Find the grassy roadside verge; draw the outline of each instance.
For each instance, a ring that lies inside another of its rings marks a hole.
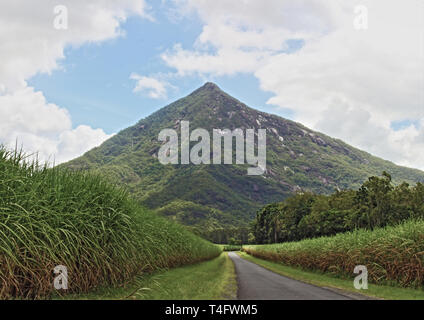
[[[64,299],[87,300],[96,300],[105,299],[109,300],[126,299],[155,300],[205,300],[236,299],[237,287],[235,269],[233,264],[227,253],[223,253],[218,257],[208,261],[151,274],[137,277],[135,281],[121,288],[111,288],[101,289],[88,294],[78,295],[71,295],[64,297]]]
[[[277,263],[253,257],[244,252],[237,253],[243,258],[276,273],[317,286],[338,289],[348,292],[359,294],[375,298],[380,298],[392,300],[424,300],[424,291],[420,290],[405,288],[401,288],[388,286],[369,284],[369,290],[356,290],[353,286],[353,276],[352,280],[348,280],[337,278],[324,274],[316,272],[306,271]]]

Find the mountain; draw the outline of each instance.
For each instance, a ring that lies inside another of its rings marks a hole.
[[[91,170],[100,172],[114,181],[126,186],[143,205],[185,225],[206,227],[227,225],[244,226],[254,217],[256,211],[265,204],[281,201],[291,194],[300,191],[312,191],[318,193],[331,193],[335,189],[358,188],[369,176],[379,175],[384,171],[391,173],[395,182],[406,181],[410,183],[424,182],[424,172],[399,166],[352,147],[342,141],[311,130],[300,124],[277,116],[252,109],[224,92],[213,83],[208,83],[191,94],[163,108],[114,136],[96,148],[62,166],[77,170]],[[158,152],[162,144],[157,138],[162,129],[171,128],[180,133],[180,122],[190,120],[190,129],[204,128],[212,134],[212,129],[267,129],[267,167],[264,176],[247,176],[247,165],[162,165],[158,160]]]

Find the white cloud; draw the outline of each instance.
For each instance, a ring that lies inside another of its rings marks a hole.
[[[64,0],[59,3],[68,7],[68,30],[56,30],[53,25],[55,17],[54,9],[58,2],[53,0],[34,1],[30,0],[0,1],[0,143],[12,146],[17,141],[29,152],[39,151],[41,160],[56,158],[56,162],[65,161],[77,156],[100,143],[109,137],[100,129],[93,129],[87,126],[80,126],[74,130],[67,110],[46,101],[42,92],[35,92],[33,88],[27,86],[26,80],[38,73],[49,73],[60,67],[60,61],[65,58],[64,49],[69,46],[77,47],[89,42],[100,42],[120,36],[125,33],[119,26],[131,15],[136,15],[151,19],[146,12],[145,0],[95,0],[91,1],[79,0]]]
[[[56,163],[60,163],[70,159],[72,159],[81,155],[93,148],[98,146],[104,141],[112,137],[113,135],[106,135],[102,129],[93,129],[90,127],[85,125],[81,125],[76,128],[72,130],[67,130],[60,133],[59,138],[59,142],[57,148],[58,150],[57,154]]]
[[[241,3],[221,0],[179,0],[176,5],[184,7],[183,14],[197,13],[205,25],[191,51],[178,46],[162,55],[164,61],[181,75],[193,73],[220,75],[230,75],[242,72],[252,73],[259,79],[261,88],[274,94],[268,102],[294,111],[295,119],[323,132],[343,139],[347,142],[395,162],[424,169],[420,154],[424,154],[424,41],[424,2],[417,0],[363,0],[360,4],[369,8],[369,30],[356,31],[353,25],[356,3],[349,0],[333,1],[321,0],[299,1],[279,0],[263,2],[246,0]],[[305,45],[293,55],[282,52],[286,39],[305,39]],[[396,131],[391,128],[391,122],[403,120],[417,121],[422,125]]]
[[[267,53],[258,51],[245,52],[241,50],[232,48],[223,48],[218,50],[215,55],[207,52],[199,51],[194,51],[184,50],[180,45],[176,45],[173,50],[162,55],[162,59],[169,65],[177,69],[180,76],[184,76],[192,74],[212,74],[220,76],[225,75],[233,75],[237,73],[251,73],[255,71],[262,60],[263,61],[268,55]]]
[[[334,137],[340,138],[374,154],[382,154],[386,159],[390,159],[395,162],[401,165],[420,168],[424,168],[424,159],[422,156],[424,148],[424,120],[418,129],[412,124],[407,127],[397,131],[372,119],[371,113],[363,109],[350,106],[338,101],[322,112],[322,119],[314,126],[319,130],[324,131],[328,134]]]
[[[133,72],[129,78],[136,81],[136,85],[132,92],[146,92],[149,97],[155,99],[167,99],[167,87],[170,85],[164,81],[159,80],[153,77],[141,76]]]
[[[106,134],[100,129],[93,129],[88,126],[80,126],[75,129],[72,129],[71,119],[67,110],[47,102],[44,96],[41,92],[35,92],[33,88],[27,87],[12,93],[0,96],[0,141],[10,148],[14,148],[17,142],[19,148],[21,145],[26,153],[38,153],[40,160],[47,160],[59,163],[72,159],[82,154],[92,148],[100,144],[111,136]]]
[[[193,73],[223,75],[233,75],[238,72],[252,73],[265,64],[268,59],[279,52],[287,49],[287,40],[295,38],[312,39],[327,32],[341,18],[334,13],[335,9],[325,1],[319,0],[300,1],[282,0],[268,0],[266,3],[254,0],[246,0],[242,2],[219,0],[215,1],[205,0],[173,0],[179,6],[181,14],[188,15],[195,11],[205,23],[202,32],[194,45],[195,50],[185,50],[178,44],[171,50],[162,55],[163,60],[170,66],[176,69],[181,76]],[[336,4],[337,8],[342,7]]]

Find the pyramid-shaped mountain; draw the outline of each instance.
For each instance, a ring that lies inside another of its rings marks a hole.
[[[401,167],[352,147],[341,141],[311,130],[298,123],[253,109],[222,91],[214,84],[208,83],[189,95],[163,108],[121,132],[79,158],[63,165],[70,168],[96,171],[127,187],[132,194],[144,205],[183,224],[203,227],[233,225],[240,226],[247,225],[260,207],[268,203],[281,201],[293,193],[303,191],[312,191],[318,193],[329,193],[337,189],[356,188],[370,176],[379,175],[384,171],[391,173],[395,182],[406,181],[412,183],[424,180],[424,173],[418,170]],[[267,161],[266,172],[261,176],[247,176],[247,165],[162,165],[158,159],[158,151],[163,143],[157,139],[161,129],[174,129],[179,133],[181,121],[190,121],[190,129],[203,128],[212,133],[212,129],[267,129]]]

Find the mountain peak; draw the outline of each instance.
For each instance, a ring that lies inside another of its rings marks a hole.
[[[210,90],[222,90],[219,87],[219,86],[212,82],[206,82],[201,88],[201,89]]]
[[[223,93],[223,92],[219,87],[219,86],[212,82],[206,82],[205,84],[193,92],[192,94],[211,93]]]

